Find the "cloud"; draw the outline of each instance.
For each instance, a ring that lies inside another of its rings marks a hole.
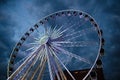
[[[0,62],[1,60],[0,64],[1,68],[0,66],[0,79],[6,80],[4,79],[6,78],[7,64],[9,59],[10,53],[14,44],[14,40],[13,42],[12,38],[14,35],[14,30],[13,29],[14,25],[9,14],[8,14],[3,10],[1,8],[0,15]]]
[[[118,0],[98,0],[100,1],[93,0],[89,1],[81,0],[72,1],[64,0],[65,1],[59,0],[50,0],[52,1],[46,0],[34,0],[28,1],[22,0],[18,2],[17,0],[11,0],[13,1],[5,0],[0,0],[0,53],[1,51],[0,57],[0,61],[2,61],[0,64],[1,68],[0,66],[0,79],[5,80],[7,64],[9,57],[11,51],[16,42],[18,42],[18,41],[23,34],[24,33],[32,26],[42,18],[47,15],[54,12],[61,10],[68,9],[76,9],[84,11],[88,13],[94,17],[97,22],[100,26],[101,29],[103,29],[104,35],[105,41],[106,39],[105,49],[106,53],[104,58],[103,59],[104,70],[105,76],[107,80],[112,80],[119,79],[120,64],[119,63],[120,58],[119,57],[120,47],[119,43],[120,43],[119,39],[120,35],[120,26],[119,28],[120,22],[120,4],[119,6],[120,1]]]

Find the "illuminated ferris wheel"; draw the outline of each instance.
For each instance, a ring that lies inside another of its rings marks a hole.
[[[72,80],[77,80],[76,76],[70,71],[87,69],[89,68],[88,72],[82,77],[82,80],[86,80],[92,71],[93,72],[96,68],[101,67],[97,65],[100,64],[100,58],[104,51],[103,47],[104,43],[104,39],[102,37],[102,31],[99,27],[95,21],[91,16],[84,12],[75,10],[64,10],[49,15],[45,17],[42,19],[32,27],[24,34],[16,45],[11,55],[8,67],[8,80],[68,80],[67,74],[71,79]]]

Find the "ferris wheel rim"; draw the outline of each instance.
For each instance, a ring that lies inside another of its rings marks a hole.
[[[19,49],[24,42],[29,36],[30,35],[34,32],[34,29],[35,31],[38,27],[38,24],[45,24],[43,22],[47,17],[51,17],[55,15],[57,15],[57,13],[60,14],[58,13],[62,14],[62,12],[71,12],[71,13],[75,11],[76,12],[81,13],[88,16],[89,19],[91,19],[90,23],[92,23],[95,28],[96,28],[98,32],[99,42],[99,48],[96,59],[94,62],[94,63],[91,68],[87,74],[84,78],[83,80],[85,80],[87,76],[88,76],[95,66],[98,59],[100,55],[100,51],[102,47],[102,35],[101,30],[96,22],[93,17],[92,17],[88,14],[82,11],[78,10],[61,10],[63,11],[59,11],[51,14],[47,16],[46,16],[40,20],[39,19],[39,23],[38,21],[34,26],[35,27],[32,27],[23,35],[14,48],[11,54],[10,59],[8,66],[8,78],[10,76],[9,71],[10,73],[10,66],[9,66],[11,63],[11,61],[14,61],[15,57],[15,55],[16,57],[18,52],[19,50]],[[14,55],[15,50],[17,53],[15,54]]]

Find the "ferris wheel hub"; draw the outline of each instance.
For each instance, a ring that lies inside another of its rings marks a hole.
[[[46,44],[47,43],[49,38],[48,35],[44,35],[40,40],[40,41],[41,46],[42,44]]]

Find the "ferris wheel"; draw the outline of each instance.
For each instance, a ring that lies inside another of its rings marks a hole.
[[[45,17],[38,22],[32,27],[24,34],[16,45],[12,52],[9,63],[8,68],[8,80],[68,80],[66,74],[66,73],[70,76],[71,80],[76,80],[75,76],[70,71],[86,69],[89,68],[89,70],[82,79],[83,80],[87,79],[90,74],[94,69],[98,67],[97,62],[99,65],[100,61],[100,57],[103,55],[104,49],[103,50],[104,40],[102,36],[102,31],[99,27],[96,22],[91,16],[84,12],[76,10],[63,10],[49,15]]]

